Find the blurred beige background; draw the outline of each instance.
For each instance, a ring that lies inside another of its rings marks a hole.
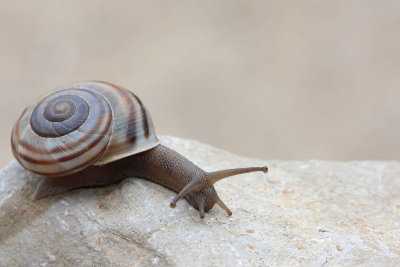
[[[1,99],[0,166],[12,159],[9,142],[9,137],[12,126],[24,107],[32,102],[36,97],[52,88],[75,81],[93,79],[104,80],[125,86],[139,95],[150,111],[158,133],[194,139],[243,155],[267,159],[307,159],[311,158],[340,160],[363,159],[399,159],[400,143],[400,1],[155,1],[4,1],[0,2],[0,76]]]

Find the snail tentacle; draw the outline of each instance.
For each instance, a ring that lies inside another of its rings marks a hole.
[[[268,167],[241,168],[210,172],[206,172],[175,151],[160,144],[156,135],[150,114],[137,96],[125,88],[107,82],[89,81],[66,85],[51,92],[35,103],[24,110],[14,126],[11,137],[11,144],[13,153],[18,162],[26,169],[45,176],[38,182],[34,197],[37,199],[78,188],[110,185],[128,177],[135,177],[150,180],[178,193],[169,205],[174,208],[180,199],[185,198],[194,208],[199,210],[200,218],[216,204],[226,211],[228,215],[233,214],[218,196],[213,184],[222,179],[234,175],[258,171],[267,172]]]
[[[203,182],[201,178],[197,177],[195,177],[180,191],[179,192],[170,204],[171,209],[176,207],[176,203],[181,199],[191,192],[195,190],[199,190],[203,186]]]

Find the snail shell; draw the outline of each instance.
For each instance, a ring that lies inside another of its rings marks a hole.
[[[23,167],[33,172],[48,176],[57,176],[70,174],[81,170],[90,165],[102,165],[151,149],[159,144],[150,115],[139,98],[127,89],[105,82],[92,81],[76,83],[58,88],[31,106],[25,109],[13,128],[11,142],[13,154]]]

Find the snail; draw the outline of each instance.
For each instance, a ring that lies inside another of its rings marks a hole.
[[[178,153],[160,143],[156,135],[150,114],[141,101],[135,94],[124,88],[107,82],[91,81],[70,84],[56,89],[24,110],[12,129],[11,140],[12,152],[19,163],[28,170],[43,176],[37,183],[34,198],[37,199],[82,187],[102,186],[116,183],[128,177],[136,177],[150,180],[178,193],[169,205],[173,208],[180,199],[185,198],[200,214],[201,219],[217,203],[229,216],[233,214],[218,196],[213,184],[228,176],[258,171],[267,172],[268,167],[257,167],[230,169],[212,172],[206,172]]]

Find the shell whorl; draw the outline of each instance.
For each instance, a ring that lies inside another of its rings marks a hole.
[[[91,164],[102,165],[149,149],[159,144],[154,129],[150,115],[139,99],[130,91],[107,82],[83,82],[65,86],[57,89],[33,105],[24,110],[14,127],[11,140],[13,154],[23,167],[36,173],[51,176],[57,176],[66,175],[81,170]]]
[[[89,105],[84,98],[74,95],[69,94],[65,95],[54,94],[45,98],[36,106],[31,115],[30,124],[33,131],[40,136],[45,137],[56,137],[63,136],[79,128],[86,120],[89,114]],[[87,94],[91,92],[79,91],[78,90],[73,93]],[[107,108],[106,112],[110,113],[109,109]]]

